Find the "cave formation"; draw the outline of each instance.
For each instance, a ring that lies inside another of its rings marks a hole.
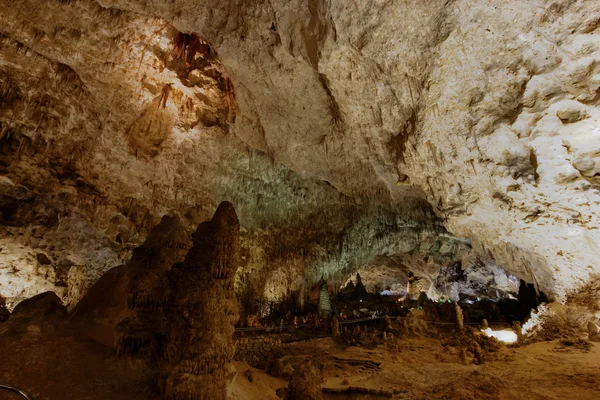
[[[278,0],[245,2],[228,0],[0,0],[0,399],[234,399],[486,399],[557,398],[597,399],[600,395],[600,95],[600,4],[591,0],[395,0]]]

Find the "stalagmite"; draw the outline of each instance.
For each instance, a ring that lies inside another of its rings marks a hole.
[[[587,328],[588,332],[588,340],[596,342],[600,342],[600,327],[593,322],[589,320]]]
[[[323,317],[329,317],[331,314],[331,306],[327,283],[323,279],[320,289],[319,300],[318,307],[319,315]]]
[[[322,400],[324,399],[321,387],[321,383],[323,379],[323,366],[313,359],[308,359],[307,361],[299,365],[294,371],[288,386],[287,393],[283,400]]]
[[[392,323],[388,315],[387,314],[384,316],[385,328],[388,330],[392,330],[393,328]]]
[[[117,355],[143,353],[156,356],[159,350],[161,338],[164,332],[164,311],[168,303],[170,292],[167,274],[173,264],[183,259],[192,241],[178,217],[164,216],[159,224],[152,230],[144,243],[133,251],[132,257],[127,266],[127,273],[130,282],[127,302],[130,312],[116,327],[115,342]]]
[[[459,359],[461,364],[466,365],[468,364],[467,356],[466,351],[465,349],[461,347],[459,350]]]
[[[332,337],[336,338],[340,336],[340,331],[338,318],[335,316],[334,316],[331,322]]]
[[[367,291],[362,281],[361,277],[359,273],[357,273],[356,276],[356,282],[354,292],[355,295],[360,298],[364,298],[367,294]]]
[[[177,217],[164,216],[159,224],[152,231],[142,246],[134,250],[131,261],[128,266],[131,283],[128,299],[128,305],[130,309],[163,310],[168,301],[170,292],[167,273],[176,262],[182,261],[191,244],[191,238]]]
[[[193,236],[193,245],[186,257],[185,262],[176,264],[170,272],[170,308],[167,316],[164,359],[160,366],[161,386],[166,400],[222,400],[231,398],[230,386],[235,374],[235,369],[231,363],[235,351],[234,326],[238,319],[238,304],[233,288],[233,278],[238,266],[239,223],[234,209],[230,202],[223,202],[218,207],[212,220],[199,225]]]
[[[461,308],[458,304],[459,303],[455,302],[455,307],[457,324],[458,326],[461,331],[464,329],[464,321],[463,312]]]
[[[521,343],[523,339],[522,330],[522,328],[520,322],[516,321],[513,324],[513,328],[517,336],[517,343]]]

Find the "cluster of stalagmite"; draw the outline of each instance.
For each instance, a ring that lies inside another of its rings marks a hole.
[[[160,366],[161,388],[166,400],[217,400],[230,398],[230,384],[235,375],[235,369],[231,362],[235,352],[234,325],[239,317],[237,300],[233,288],[233,280],[237,267],[239,232],[239,222],[233,207],[230,203],[226,202],[220,204],[212,220],[199,225],[193,236],[193,246],[185,258],[185,262],[174,265],[170,272],[171,291],[164,351],[164,359]]]
[[[127,267],[127,274],[130,282],[127,303],[130,312],[116,327],[116,350],[118,355],[143,353],[149,355],[156,355],[159,349],[160,341],[165,329],[165,310],[168,305],[170,290],[167,274],[173,264],[183,259],[192,241],[178,217],[164,216],[159,224],[153,229],[144,243],[133,251],[133,255]]]

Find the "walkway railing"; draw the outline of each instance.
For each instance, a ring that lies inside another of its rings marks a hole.
[[[24,398],[28,400],[35,400],[33,396],[28,393],[24,390],[10,385],[0,383],[0,389],[5,389],[3,390],[11,391],[18,394]]]
[[[276,325],[265,327],[245,327],[235,328],[235,332],[253,332],[257,331],[278,332],[282,330],[286,330],[290,328],[294,328],[298,329],[306,327],[314,327],[318,324],[301,324],[297,325]],[[384,319],[386,316],[378,316],[376,317],[366,317],[349,320],[343,320],[339,321],[340,325],[359,323],[369,321],[374,321]],[[457,325],[457,322],[445,321],[430,321],[426,320],[427,324],[440,325]],[[510,322],[488,322],[488,325],[510,325]],[[464,325],[477,326],[481,326],[482,322],[465,322]],[[388,318],[391,320],[405,320],[410,318],[404,317],[395,317],[393,316]],[[329,326],[326,322],[318,325],[318,327]]]

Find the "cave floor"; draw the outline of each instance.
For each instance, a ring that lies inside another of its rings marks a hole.
[[[500,351],[488,354],[488,360],[480,365],[461,365],[457,351],[452,348],[444,349],[439,339],[411,338],[399,340],[393,350],[383,345],[370,349],[355,347],[342,348],[330,338],[309,340],[289,346],[289,352],[295,357],[309,355],[323,362],[325,377],[323,384],[326,399],[374,399],[385,398],[374,394],[330,393],[332,391],[354,387],[382,390],[399,399],[596,399],[600,398],[600,345],[591,345],[588,349],[562,345],[559,341],[545,342],[519,347],[503,347]],[[110,349],[89,340],[73,340],[73,335],[53,335],[49,338],[35,327],[30,327],[19,335],[19,341],[13,341],[5,335],[0,343],[0,382],[10,383],[27,389],[39,400],[98,400],[110,399],[147,400],[160,399],[152,382],[156,379],[145,364],[127,359],[117,360]],[[264,371],[251,368],[245,362],[234,362],[238,371],[233,390],[233,399],[263,400],[278,399],[274,391],[286,385],[284,379],[272,377]],[[0,390],[0,400],[17,400],[19,396]],[[244,374],[250,368],[253,372],[253,381],[249,382]]]
[[[4,324],[0,324],[0,383],[9,384],[26,390],[37,400],[160,400],[154,383],[155,377],[145,362],[131,359],[117,359],[113,350],[81,335],[59,322],[54,326],[48,326],[32,324],[17,332],[5,332]],[[21,396],[0,389],[0,400],[22,400]]]
[[[322,387],[333,391],[353,387],[383,390],[394,398],[410,400],[451,399],[529,399],[533,400],[564,399],[600,399],[600,346],[592,345],[587,349],[564,345],[557,341],[537,343],[520,347],[504,347],[498,352],[488,354],[488,361],[480,365],[462,365],[455,349],[445,350],[438,339],[414,338],[400,341],[392,353],[384,346],[368,349],[357,347],[341,348],[330,339],[316,339],[305,342],[292,352],[298,354],[305,352],[324,362],[324,380]],[[249,368],[247,364],[238,362],[236,366],[238,370],[235,386],[234,398],[253,400],[266,399],[277,399],[274,393],[277,388],[285,386],[284,380],[270,377],[265,371],[253,369],[254,377],[252,384],[244,377],[244,372]],[[373,394],[337,393],[325,392],[325,399],[378,399],[386,397]],[[372,362],[379,365],[375,369],[370,362],[349,367],[351,360]]]

